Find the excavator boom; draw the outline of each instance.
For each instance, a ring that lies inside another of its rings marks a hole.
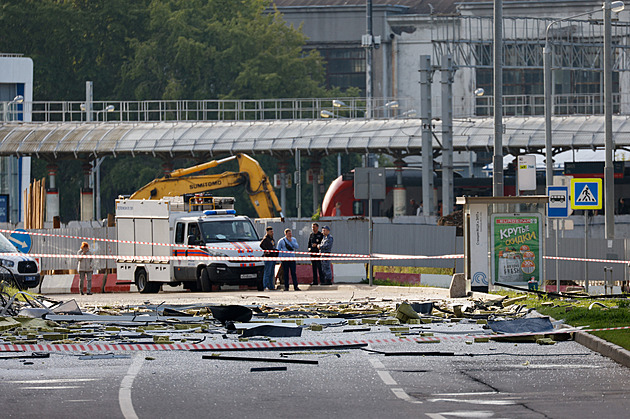
[[[239,154],[227,158],[208,162],[188,168],[178,169],[161,178],[152,181],[131,195],[129,199],[160,199],[167,196],[178,196],[186,194],[203,192],[230,187],[244,185],[251,201],[260,218],[273,218],[277,212],[282,217],[282,210],[268,178],[256,160],[244,154]],[[237,159],[239,166],[239,172],[225,172],[220,174],[188,176],[194,173],[218,166],[233,159]]]

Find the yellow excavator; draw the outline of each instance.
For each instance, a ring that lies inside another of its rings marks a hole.
[[[168,196],[178,196],[203,192],[218,189],[244,185],[255,209],[260,218],[271,218],[279,214],[282,218],[282,210],[277,197],[268,178],[256,160],[244,154],[238,154],[219,160],[215,160],[191,167],[174,170],[163,178],[155,179],[131,195],[129,199],[147,199],[156,200]],[[239,172],[226,172],[219,174],[188,176],[192,174],[214,167],[235,159],[239,162]]]

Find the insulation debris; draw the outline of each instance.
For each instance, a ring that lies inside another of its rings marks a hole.
[[[519,318],[511,320],[492,321],[488,321],[488,326],[496,333],[540,333],[553,331],[553,326],[549,318],[550,317],[535,317],[531,318]]]

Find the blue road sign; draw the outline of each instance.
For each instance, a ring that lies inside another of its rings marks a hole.
[[[571,181],[571,208],[576,210],[597,209],[601,209],[603,203],[602,194],[603,196],[602,183],[602,179],[596,178],[573,178]]]
[[[29,253],[31,249],[32,243],[31,236],[25,231],[27,230],[19,229],[11,233],[8,238],[11,243],[13,243],[18,250],[23,253]]]
[[[557,218],[568,217],[569,213],[569,186],[549,186],[548,191],[549,201],[547,207],[547,213],[548,217]]]

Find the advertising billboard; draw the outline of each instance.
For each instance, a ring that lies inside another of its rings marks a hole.
[[[492,214],[492,230],[491,234],[492,244],[493,283],[500,282],[527,288],[528,284],[532,279],[540,285],[542,266],[542,244],[541,240],[542,226],[542,218],[540,214]]]

